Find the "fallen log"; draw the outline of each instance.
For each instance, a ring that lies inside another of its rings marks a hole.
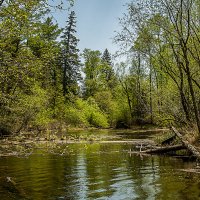
[[[186,140],[184,138],[181,134],[182,133],[180,133],[172,126],[171,128],[176,135],[181,141],[184,147],[185,146],[199,161],[200,159],[200,152],[192,145]]]
[[[159,147],[154,149],[150,149],[145,151],[140,152],[142,153],[146,153],[151,154],[156,153],[158,154],[163,153],[167,153],[171,151],[176,151],[186,149],[186,147],[182,145],[172,145],[174,146]]]

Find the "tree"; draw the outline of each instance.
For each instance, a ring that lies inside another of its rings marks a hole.
[[[113,69],[113,65],[111,55],[108,50],[107,47],[103,53],[102,58],[102,71],[101,69],[102,76],[105,80],[105,81],[110,89],[114,88],[116,80],[115,73]]]
[[[200,92],[199,77],[199,69],[200,59],[199,46],[200,42],[199,37],[199,2],[195,0],[184,0],[172,1],[170,0],[154,1],[147,0],[142,2],[138,1],[127,4],[129,13],[124,15],[120,22],[122,26],[122,31],[116,35],[115,40],[128,50],[131,56],[137,56],[137,52],[143,57],[142,62],[146,62],[146,72],[149,72],[149,91],[151,115],[156,112],[160,113],[160,106],[170,114],[174,116],[176,122],[179,117],[181,123],[190,123],[195,122],[200,131],[200,121],[199,96]],[[168,92],[166,88],[171,90],[169,98],[163,95]],[[162,94],[163,99],[161,101],[157,94]],[[171,104],[172,110],[170,107],[167,102],[174,102]],[[179,94],[176,99],[175,94]],[[156,103],[156,98],[159,101]]]
[[[197,77],[193,75],[197,73],[197,69],[198,63],[195,57],[197,58],[199,53],[197,49],[198,41],[198,31],[199,23],[197,19],[199,15],[197,9],[197,1],[185,0],[181,0],[177,1],[161,1],[162,7],[162,13],[159,14],[165,19],[161,21],[165,23],[156,22],[157,26],[161,28],[164,34],[162,34],[164,40],[167,45],[165,45],[165,51],[172,51],[171,60],[175,61],[175,68],[178,72],[178,75],[171,74],[171,76],[177,85],[177,81],[180,77],[180,85],[179,87],[181,100],[186,116],[187,120],[190,121],[190,117],[189,104],[184,95],[183,89],[185,84],[187,88],[189,88],[191,102],[193,106],[192,112],[194,113],[195,118],[197,126],[200,133],[200,126],[199,109],[197,105],[198,99],[198,95],[200,87],[196,80]],[[195,89],[197,86],[198,90]]]
[[[181,0],[178,2],[173,4],[171,7],[167,1],[166,7],[168,11],[168,15],[171,22],[174,28],[173,29],[175,33],[172,37],[176,37],[178,44],[178,49],[174,47],[174,43],[171,43],[171,47],[176,57],[176,61],[178,66],[184,71],[187,78],[187,80],[189,88],[195,115],[196,122],[198,129],[200,135],[200,121],[199,110],[197,104],[198,100],[197,99],[196,93],[194,88],[193,77],[192,73],[194,72],[194,68],[191,64],[190,54],[194,54],[193,49],[190,44],[194,37],[197,38],[194,35],[197,30],[195,25],[199,26],[198,25],[193,19],[195,19],[198,15],[199,14],[193,12],[196,5],[195,6],[195,1],[187,0],[185,1]],[[177,14],[176,16],[172,13],[178,8]]]
[[[112,60],[111,55],[108,50],[107,47],[103,53],[102,57],[102,61],[106,63],[110,66],[112,66]]]
[[[0,52],[1,56],[0,61],[0,95],[1,125],[3,126],[10,127],[11,131],[18,132],[30,122],[36,120],[38,113],[45,113],[49,104],[49,97],[52,95],[47,95],[52,89],[51,84],[53,79],[52,76],[52,71],[56,65],[53,66],[58,56],[59,45],[56,40],[60,32],[57,25],[54,25],[51,19],[47,17],[46,22],[43,17],[48,13],[48,9],[44,8],[40,1],[26,1],[21,0],[19,1],[13,1],[12,4],[5,4],[1,9],[1,22],[0,26],[1,30],[0,37]]]
[[[83,69],[84,74],[85,72],[84,85],[84,96],[87,98],[91,96],[94,96],[95,92],[97,92],[99,88],[99,84],[98,79],[100,74],[101,66],[101,55],[100,51],[95,51],[88,49],[84,49],[83,53],[83,57],[85,61],[85,63]]]
[[[62,38],[62,55],[63,75],[63,95],[65,96],[71,93],[76,94],[77,94],[78,90],[78,82],[81,78],[80,69],[81,63],[79,57],[79,49],[77,48],[78,40],[75,35],[76,31],[76,19],[75,12],[71,10],[67,24],[64,30],[64,32],[61,38]]]
[[[62,6],[64,2],[62,1],[64,0],[60,0],[60,2],[58,2],[58,4],[54,7],[62,9]],[[50,4],[55,2],[51,2],[54,0],[45,1],[47,0],[41,0],[41,2],[42,2],[47,6],[49,6],[49,2]],[[0,0],[0,6],[2,6],[5,1],[7,5],[12,1],[8,0],[7,1],[5,0]],[[76,0],[65,0],[70,3],[70,6],[73,6],[74,5],[74,1]]]
[[[62,83],[61,78],[62,80],[62,66],[60,62],[59,56],[59,52],[61,51],[60,47],[60,43],[56,40],[60,35],[62,31],[62,30],[58,28],[58,24],[54,24],[53,21],[52,17],[47,17],[47,18],[41,26],[41,40],[46,43],[45,44],[45,51],[43,48],[43,52],[46,51],[46,56],[43,58],[45,63],[46,69],[43,73],[45,75],[44,79],[46,79],[46,86],[50,97],[49,100],[51,109],[52,107],[53,113],[53,117],[57,116],[56,115],[55,111],[57,107],[58,102],[62,95]]]

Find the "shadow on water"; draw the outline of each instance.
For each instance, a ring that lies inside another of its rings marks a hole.
[[[66,149],[65,154],[60,155],[45,151],[41,148],[35,149],[33,154],[26,158],[22,157],[18,158],[13,156],[0,158],[0,200],[22,199],[41,200],[60,200],[64,199],[67,200],[92,199],[127,200],[131,199],[142,200],[166,200],[172,199],[181,200],[190,200],[200,199],[200,175],[193,173],[189,173],[178,170],[194,167],[195,163],[187,163],[174,158],[153,156],[143,157],[137,155],[129,154],[129,149],[132,149],[131,145],[123,144],[101,144],[97,143],[89,144],[79,144],[59,145],[60,149]],[[129,132],[125,132],[125,137],[131,137]],[[124,135],[118,131],[116,135]],[[9,180],[13,181],[12,184]]]

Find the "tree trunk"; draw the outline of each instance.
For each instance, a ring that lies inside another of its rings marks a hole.
[[[150,123],[153,124],[153,109],[152,94],[152,67],[151,58],[151,54],[150,57],[150,72],[149,77],[150,81],[149,79],[150,83],[149,81],[150,87],[149,85],[150,99],[150,114],[151,116],[150,121],[151,119]]]
[[[183,136],[173,127],[172,128],[173,131],[176,135],[181,141],[184,147],[185,146],[199,161],[200,159],[200,152],[192,145],[188,142],[189,141],[184,140]]]
[[[186,63],[186,71],[188,83],[189,87],[192,100],[193,104],[193,106],[195,114],[196,121],[198,129],[199,135],[200,133],[200,122],[199,113],[196,100],[195,92],[194,92],[192,80],[189,66],[189,62],[187,58]]]
[[[188,106],[187,101],[185,95],[182,89],[180,87],[179,91],[181,99],[181,103],[185,114],[186,119],[189,123],[191,120],[190,114],[187,104]]]

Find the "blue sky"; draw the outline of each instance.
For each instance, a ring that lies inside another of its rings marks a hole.
[[[120,29],[119,24],[118,18],[122,16],[125,11],[126,13],[126,8],[125,4],[131,0],[75,0],[75,4],[72,10],[76,11],[77,21],[77,36],[80,40],[78,48],[82,51],[85,47],[94,50],[99,50],[103,52],[106,47],[112,54],[118,49],[117,45],[113,44],[112,39],[115,35],[114,31],[118,31]],[[69,12],[65,11],[60,11],[53,14],[55,18],[61,27],[64,27],[66,21],[68,17]]]

